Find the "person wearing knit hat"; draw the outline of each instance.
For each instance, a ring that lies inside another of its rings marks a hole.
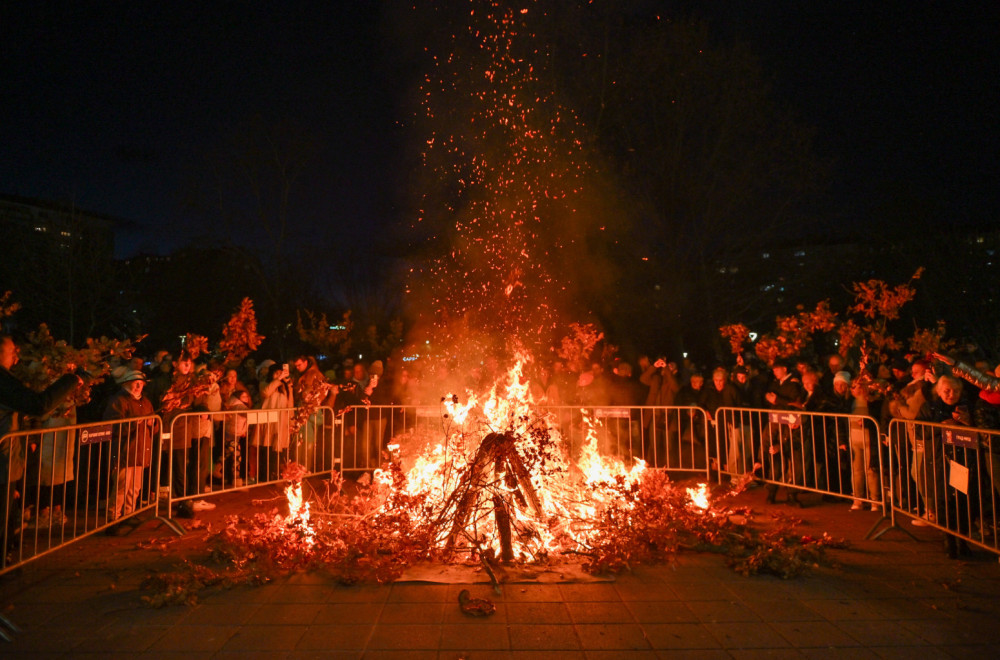
[[[145,480],[145,470],[152,465],[154,428],[155,424],[153,405],[143,393],[146,382],[146,376],[140,371],[120,366],[113,374],[115,381],[121,388],[107,403],[103,416],[103,420],[121,420],[137,418],[146,418],[140,421],[116,425],[109,448],[112,467],[109,486],[109,517],[116,520],[133,512],[138,507]],[[113,536],[117,531],[117,526],[111,526],[105,531]]]
[[[143,372],[125,367],[120,367],[115,370],[114,376],[116,384],[123,385],[129,382],[140,380],[144,382],[147,380],[146,376]]]
[[[835,374],[833,379],[834,383],[841,382],[848,386],[850,385],[852,378],[850,372],[844,371],[840,371]]]

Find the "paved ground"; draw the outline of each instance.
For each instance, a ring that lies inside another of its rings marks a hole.
[[[703,658],[810,657],[893,658],[1000,657],[1000,567],[995,556],[984,552],[962,561],[947,560],[938,533],[916,528],[917,542],[895,529],[874,542],[862,538],[878,518],[874,512],[848,512],[846,504],[821,503],[812,495],[813,506],[796,513],[805,519],[804,532],[847,537],[854,547],[832,553],[835,564],[794,580],[737,576],[714,555],[684,555],[672,566],[645,567],[606,583],[507,584],[499,597],[486,585],[472,585],[473,596],[488,597],[497,603],[496,615],[481,620],[461,614],[456,597],[464,586],[405,582],[382,586],[339,587],[316,575],[298,574],[278,584],[211,593],[198,606],[151,609],[141,603],[139,585],[152,567],[167,567],[197,549],[205,531],[195,529],[181,540],[152,520],[124,538],[92,537],[0,577],[0,610],[23,629],[10,644],[0,641],[0,658],[140,657],[147,658],[469,658]],[[207,523],[216,525],[224,516],[260,507],[251,500],[277,496],[271,489],[257,489],[251,494],[222,494],[217,510],[199,515]],[[741,496],[765,517],[769,508],[758,489]]]

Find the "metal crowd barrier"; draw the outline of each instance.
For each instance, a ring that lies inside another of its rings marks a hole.
[[[768,484],[846,498],[876,510],[884,510],[885,491],[889,484],[889,476],[886,471],[880,433],[876,420],[868,416],[763,409],[719,408],[714,419],[717,454],[720,466],[720,481],[723,473],[735,477],[752,473]]]
[[[156,480],[160,421],[158,415],[107,422],[59,426],[55,417],[44,428],[15,432],[0,438],[0,518],[4,524],[0,530],[3,552],[0,556],[0,574],[87,536],[156,508]]]
[[[281,482],[283,466],[290,460],[304,465],[308,477],[332,472],[370,471],[385,463],[391,443],[439,443],[456,422],[439,406],[370,406],[342,410],[316,409],[293,435],[289,428],[298,408],[182,413],[171,417],[161,438],[159,416],[16,432],[0,439],[0,508],[4,523],[0,534],[6,550],[0,561],[0,574],[90,534],[151,511],[170,524],[172,504],[260,484]],[[997,535],[1000,488],[1000,432],[894,419],[883,437],[875,420],[869,416],[719,407],[714,418],[698,407],[544,407],[543,411],[562,435],[571,456],[578,456],[588,437],[595,437],[602,455],[644,459],[650,468],[710,474],[717,466],[719,477],[752,474],[767,484],[836,496],[880,508],[889,504],[893,528],[899,515],[994,552],[1000,552]]]
[[[636,458],[644,459],[650,467],[678,471],[707,473],[710,449],[714,446],[709,435],[710,420],[704,410],[694,407],[612,407],[546,406],[541,410],[548,414],[566,443],[571,456],[578,457],[590,433],[595,434],[601,454],[617,457],[627,463]],[[345,471],[369,471],[379,467],[387,460],[386,449],[390,443],[421,447],[442,442],[453,422],[443,406],[373,406],[348,409],[340,415],[342,421],[337,426],[339,454]]]
[[[1000,496],[1000,432],[969,427],[894,419],[889,426],[888,440],[889,454],[895,479],[890,497],[893,525],[897,523],[897,516],[916,525],[933,527],[952,536],[993,552],[1000,552],[1000,543],[997,538]]]
[[[409,406],[388,405],[384,406],[353,407],[342,410],[337,414],[336,437],[335,444],[344,472],[357,472],[370,471],[382,466],[388,459],[387,452],[390,444],[397,443],[420,445],[438,444],[444,440],[445,435],[454,423],[442,405],[430,406]]]
[[[590,433],[595,433],[601,455],[617,457],[627,463],[635,459],[643,459],[649,468],[683,472],[708,473],[711,445],[709,433],[709,418],[702,408],[685,406],[669,407],[636,406],[632,407],[609,407],[549,406],[542,409],[556,415],[558,429],[567,443],[572,457],[577,458]]]
[[[299,408],[230,410],[215,412],[185,412],[169,417],[169,431],[164,437],[159,485],[164,516],[173,517],[174,504],[262,484],[282,482],[285,465],[290,462],[303,465],[306,477],[329,473],[338,467],[341,454],[336,443],[336,429],[341,423],[330,408],[320,407],[303,419],[295,419],[304,412]],[[295,433],[291,433],[293,419],[300,424]]]

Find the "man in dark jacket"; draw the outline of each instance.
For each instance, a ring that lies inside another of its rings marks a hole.
[[[7,434],[18,430],[18,414],[42,417],[53,410],[79,386],[89,380],[89,375],[82,371],[78,374],[65,374],[42,392],[36,392],[26,387],[10,371],[18,360],[18,348],[10,336],[0,334],[0,520],[7,520],[6,529],[0,529],[0,535],[10,547],[14,542],[14,533],[21,529],[21,508],[12,505],[23,491],[22,481],[25,470],[25,438],[1,439]]]
[[[712,385],[703,388],[700,404],[708,413],[710,426],[716,427],[718,408],[735,409],[742,408],[744,404],[742,394],[736,385],[731,382],[725,368],[719,367],[712,372]],[[745,447],[742,429],[742,414],[734,410],[724,410],[722,419],[717,421],[725,434],[726,460],[727,471],[732,474],[745,473],[752,465],[752,457],[748,456],[750,447]],[[721,445],[717,451],[723,450]]]
[[[797,416],[793,414],[772,414],[763,441],[763,461],[766,478],[793,483],[793,472],[786,470],[793,458],[792,448],[793,434],[796,445],[801,446],[801,430]],[[773,377],[765,393],[765,399],[773,411],[793,411],[801,408],[806,397],[800,380],[791,373],[789,363],[783,360],[776,360],[772,366]],[[767,485],[767,501],[773,503],[778,486],[774,482]],[[788,502],[794,504],[799,504],[797,494],[790,490]]]

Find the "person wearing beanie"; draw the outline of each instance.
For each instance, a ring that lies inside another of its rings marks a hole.
[[[145,468],[152,465],[155,419],[146,419],[138,422],[115,425],[110,447],[110,459],[112,467],[109,489],[109,519],[116,520],[133,512],[137,506],[143,488]],[[107,403],[102,419],[111,421],[154,416],[153,405],[144,394],[146,376],[142,371],[124,367],[114,372],[115,382],[121,387]],[[108,527],[108,533],[114,534],[117,527]]]

